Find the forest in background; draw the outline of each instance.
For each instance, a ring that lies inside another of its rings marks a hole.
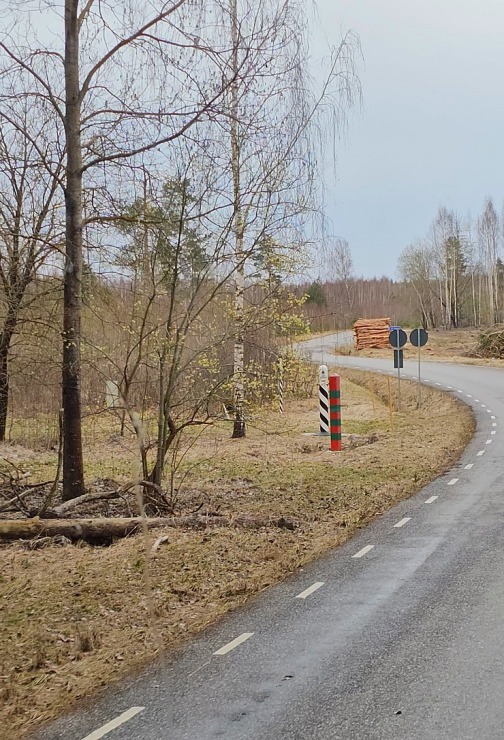
[[[504,318],[504,264],[502,260],[504,244],[504,217],[499,215],[490,196],[485,200],[481,214],[476,219],[460,217],[456,212],[440,207],[425,237],[405,247],[400,255],[396,269],[397,279],[388,276],[366,279],[355,276],[350,245],[344,239],[334,239],[320,251],[326,279],[302,283],[297,293],[306,295],[305,313],[313,329],[321,331],[349,328],[357,318],[390,317],[393,324],[445,329],[468,327],[488,327],[502,322]]]

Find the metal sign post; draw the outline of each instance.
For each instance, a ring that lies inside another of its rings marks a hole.
[[[422,403],[421,382],[421,347],[427,343],[428,339],[428,333],[422,328],[418,328],[413,330],[410,334],[410,341],[412,345],[418,347],[418,406],[420,409]]]
[[[403,366],[403,352],[402,347],[407,343],[407,334],[399,327],[391,327],[389,338],[389,343],[394,349],[394,367],[397,368],[398,374],[398,411],[401,412],[401,389],[400,385],[401,379],[400,371]]]

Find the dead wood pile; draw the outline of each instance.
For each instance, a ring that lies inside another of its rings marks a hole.
[[[472,355],[473,356],[484,358],[494,358],[499,359],[504,358],[504,328],[503,324],[498,326],[495,326],[481,333],[479,337],[477,345]]]
[[[390,318],[379,318],[377,319],[358,319],[355,323],[353,328],[354,332],[356,350],[375,348],[389,348]]]

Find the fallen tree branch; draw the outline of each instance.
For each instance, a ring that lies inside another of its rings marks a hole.
[[[94,503],[96,501],[121,497],[135,487],[136,483],[128,483],[117,490],[83,494],[84,495],[66,501],[59,505],[51,508],[48,514],[53,517],[60,517],[82,504],[87,503]],[[148,481],[141,481],[140,484],[142,487],[149,488],[164,496],[162,489],[157,485]]]
[[[16,494],[14,497],[7,500],[5,504],[0,505],[0,512],[8,511],[14,504],[18,503],[18,510],[26,514],[26,509],[23,504],[23,500],[33,493],[33,489],[29,489],[22,492]]]
[[[154,543],[151,548],[151,555],[154,555],[158,550],[161,545],[169,541],[169,537],[166,535],[160,535],[162,536],[158,537]]]
[[[65,519],[67,520],[53,519],[0,520],[0,541],[5,542],[21,539],[31,539],[42,536],[65,536],[73,542],[83,540],[91,544],[110,544],[115,539],[124,537],[139,531],[142,524],[142,517],[125,518]],[[148,518],[144,521],[148,529],[163,527],[204,529],[208,527],[240,527],[252,529],[271,527],[293,530],[299,526],[297,522],[289,518],[270,518],[243,515],[232,517],[218,516],[191,516]]]
[[[64,502],[61,504],[50,509],[50,513],[52,516],[59,517],[65,514],[69,511],[83,503],[91,503],[102,500],[120,497],[124,489],[119,490],[109,491],[95,493],[89,493]]]

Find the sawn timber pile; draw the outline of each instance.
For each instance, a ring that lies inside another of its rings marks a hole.
[[[390,318],[380,318],[376,319],[358,319],[354,325],[355,345],[357,350],[375,348],[377,349],[389,347],[390,322]]]

